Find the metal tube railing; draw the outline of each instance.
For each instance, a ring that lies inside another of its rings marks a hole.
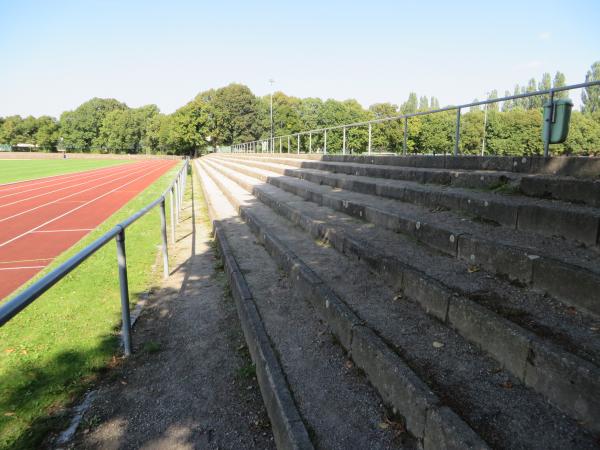
[[[555,93],[600,85],[600,81],[590,81],[583,83],[514,95],[493,99],[485,100],[440,108],[434,110],[424,111],[381,118],[366,121],[343,124],[297,132],[292,133],[300,138],[301,135],[309,135],[309,141],[308,152],[312,154],[312,134],[325,134],[329,131],[341,129],[345,131],[349,128],[369,126],[368,153],[370,154],[372,150],[372,125],[392,121],[404,120],[403,154],[407,154],[407,148],[408,118],[439,113],[449,111],[457,111],[454,147],[454,155],[460,154],[459,146],[460,140],[460,116],[463,110],[466,108],[503,102],[518,99],[544,95],[550,95],[551,102],[554,99]],[[544,155],[549,156],[549,141],[550,125],[547,128],[547,134],[544,144]],[[243,144],[234,144],[231,151],[243,151]],[[287,137],[292,135],[283,135],[272,138],[274,139]],[[554,112],[552,111],[550,119],[545,119],[552,121]],[[344,145],[343,152],[346,147]]]
[[[66,261],[21,292],[0,306],[0,326],[3,326],[33,302],[105,245],[114,238],[117,246],[117,261],[119,272],[119,277],[122,317],[122,333],[124,353],[127,357],[132,352],[131,329],[131,322],[129,308],[129,298],[125,244],[125,231],[127,227],[135,222],[154,208],[160,205],[162,250],[163,256],[163,273],[166,279],[169,275],[166,221],[166,196],[170,197],[171,211],[172,240],[175,244],[175,228],[176,224],[173,220],[173,212],[178,213],[184,198],[179,195],[184,192],[189,162],[186,158],[183,166],[167,189],[163,192],[159,198],[126,219],[88,245]],[[175,199],[178,201],[173,205]]]

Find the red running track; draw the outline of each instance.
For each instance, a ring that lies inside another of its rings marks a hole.
[[[153,160],[115,166],[71,174],[0,185],[0,299],[4,298],[49,264],[57,256],[69,248],[108,218],[130,200],[176,164],[176,161]]]

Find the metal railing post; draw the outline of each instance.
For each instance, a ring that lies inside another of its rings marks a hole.
[[[300,154],[300,134],[298,134],[297,137],[297,154]]]
[[[122,317],[122,335],[124,351],[125,356],[130,356],[132,352],[131,325],[131,321],[129,303],[128,283],[125,244],[125,232],[123,228],[116,236],[117,253],[117,257],[119,276]]]
[[[461,109],[462,108],[458,108],[457,110],[456,119],[455,140],[454,149],[454,156],[458,156],[459,154],[460,129]]]
[[[166,226],[166,201],[164,197],[163,197],[160,205],[161,225],[162,246],[163,260],[163,275],[165,279],[169,276],[168,251],[167,233]]]
[[[548,124],[547,125],[546,134],[544,142],[544,157],[549,157],[549,149],[551,136],[552,126],[554,118],[554,106],[553,102],[554,98],[554,92],[552,89],[550,92],[550,113],[547,120]]]
[[[170,212],[171,230],[172,242],[174,245],[175,241],[175,228],[174,197],[174,187],[170,187],[172,188],[169,190],[170,202]]]
[[[290,149],[291,143],[291,137],[292,136],[288,135],[288,140],[287,138],[288,143],[287,148],[287,153],[291,153]]]
[[[369,123],[368,128],[368,154],[371,155],[372,153],[372,125],[373,124]]]
[[[327,154],[327,130],[324,130],[324,144],[323,153],[326,154]]]
[[[312,153],[312,133],[309,133],[309,153]]]
[[[177,178],[174,185],[175,191],[175,219],[176,223],[179,223],[179,197],[180,199],[179,192],[179,182],[178,178]]]
[[[185,192],[187,181],[187,165],[185,165],[181,173],[182,188],[181,197],[181,202],[182,208],[185,198]]]
[[[406,155],[407,153],[407,144],[408,124],[408,117],[405,117],[404,124],[403,146],[403,155],[407,156]]]
[[[282,137],[280,137],[279,140],[279,152],[281,155],[282,151]]]
[[[182,196],[183,188],[181,176],[181,171],[178,175],[178,212],[181,213],[182,205]],[[178,215],[181,216],[181,214]]]
[[[343,127],[343,144],[342,148],[343,154],[344,156],[346,153],[346,127]]]
[[[181,171],[180,174],[180,210],[184,209],[183,208],[183,204],[185,188],[185,181],[183,171]]]

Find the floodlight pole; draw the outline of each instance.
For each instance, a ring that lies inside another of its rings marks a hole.
[[[274,79],[269,79],[269,82],[271,86],[270,95],[270,138],[271,144],[272,146],[274,142],[273,131],[274,133],[273,118],[273,85],[275,81]],[[272,151],[274,150],[272,147]]]

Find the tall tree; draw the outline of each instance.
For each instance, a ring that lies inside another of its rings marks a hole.
[[[417,112],[418,106],[417,94],[413,92],[412,91],[409,95],[408,100],[405,102],[400,106],[400,110],[402,114],[411,114]]]
[[[565,75],[561,72],[557,71],[554,77],[553,82],[553,88],[558,88],[566,86],[566,79]],[[557,99],[561,99],[568,98],[569,92],[570,91],[560,91],[555,93],[555,98]]]
[[[545,72],[542,76],[541,80],[538,84],[538,90],[550,90],[552,86],[552,81],[550,73]],[[531,98],[535,105],[535,107],[542,107],[549,99],[549,95],[545,95],[541,96],[536,96]]]
[[[513,100],[512,107],[514,109],[525,109],[526,105],[525,104],[525,99],[521,98],[518,98]],[[515,84],[515,85],[513,92],[514,97],[523,93],[523,89],[518,85],[520,84]]]
[[[582,113],[592,113],[600,111],[600,86],[597,85],[584,88],[582,95]],[[600,80],[600,61],[595,61],[592,65],[589,71],[587,72],[585,81],[587,82]]]
[[[514,100],[507,100],[503,102],[502,108],[502,112],[505,112],[510,111],[514,109]],[[512,95],[511,94],[510,91],[506,90],[505,89],[504,96],[504,97],[508,97]]]
[[[487,105],[488,112],[489,111],[498,111],[499,109],[499,104],[498,102],[494,102]],[[493,100],[498,98],[498,93],[496,89],[495,89],[491,91],[490,92],[488,96],[488,100]]]
[[[418,110],[421,111],[427,111],[430,109],[429,106],[429,102],[427,96],[421,96],[419,100],[419,105]]]
[[[524,98],[526,105],[526,109],[534,109],[538,107],[538,105],[541,106],[541,102],[537,96],[532,96],[530,97],[526,97]],[[531,93],[536,91],[537,87],[535,78],[531,78],[528,83],[525,89],[525,93]]]

